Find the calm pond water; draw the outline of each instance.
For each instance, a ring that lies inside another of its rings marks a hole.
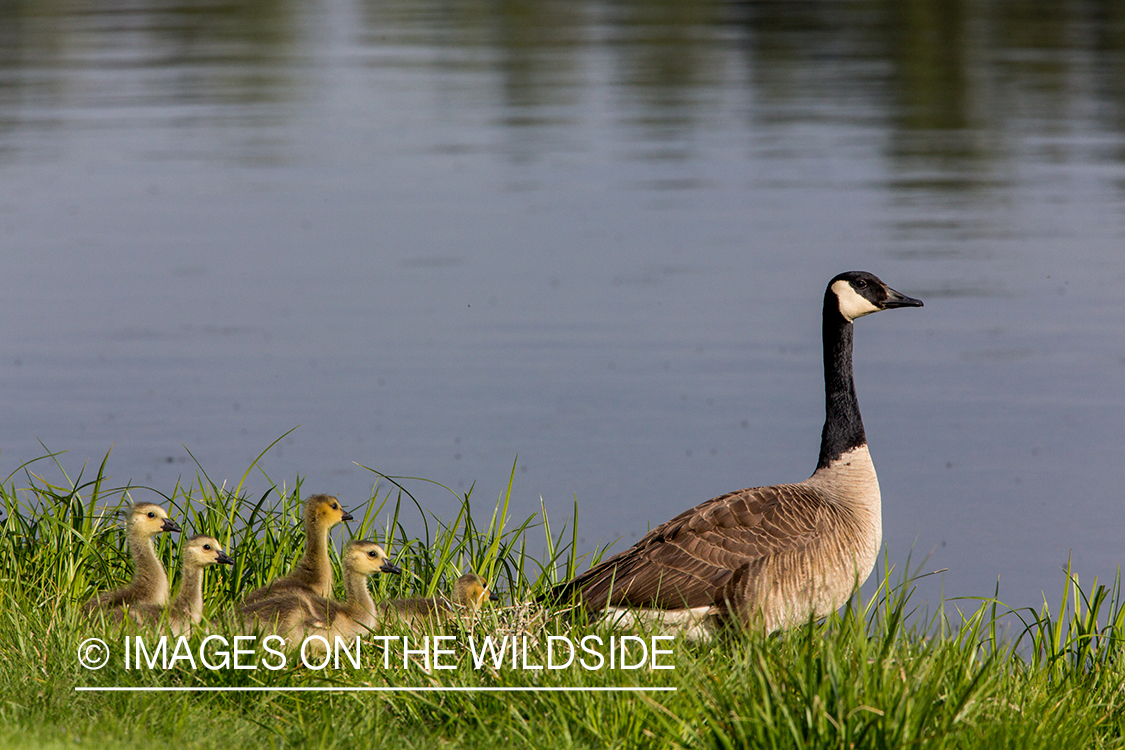
[[[436,479],[491,510],[515,462],[514,515],[523,518],[544,506],[561,523],[577,502],[583,548],[635,537],[686,507],[734,488],[804,479],[815,466],[823,411],[819,332],[823,284],[840,270],[868,269],[927,306],[863,319],[857,327],[857,388],[884,495],[884,536],[891,562],[949,569],[923,586],[922,598],[992,594],[1021,607],[1059,599],[1068,556],[1085,584],[1112,577],[1125,556],[1122,467],[1125,430],[1125,10],[1116,2],[603,2],[447,3],[428,1],[103,2],[0,4],[0,477],[51,448],[72,478],[105,458],[115,483],[136,482],[166,492],[195,480],[194,456],[214,481],[236,483],[259,451],[297,425],[260,463],[272,480],[338,494],[351,507],[367,500],[380,472]],[[438,487],[415,486],[420,501],[450,521],[454,500]],[[60,470],[39,462],[36,473],[61,482]],[[256,472],[246,486],[258,494],[268,481]]]

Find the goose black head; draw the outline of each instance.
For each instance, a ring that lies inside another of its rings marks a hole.
[[[828,293],[835,296],[840,314],[848,323],[859,317],[883,310],[902,307],[923,307],[922,301],[902,294],[891,288],[872,273],[860,271],[852,271],[839,274],[830,281],[828,288]]]

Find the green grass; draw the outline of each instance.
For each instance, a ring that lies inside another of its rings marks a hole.
[[[512,489],[484,505],[468,491],[455,518],[443,521],[429,514],[413,495],[422,481],[371,475],[379,490],[365,502],[345,501],[356,520],[334,533],[335,547],[351,536],[377,539],[408,574],[374,579],[375,597],[416,596],[447,590],[460,572],[472,568],[493,581],[504,600],[470,628],[450,628],[458,669],[425,671],[415,664],[383,667],[380,649],[368,648],[363,668],[309,669],[294,663],[281,670],[153,669],[125,669],[118,652],[102,670],[88,671],[78,664],[79,643],[96,635],[118,649],[126,633],[98,630],[82,620],[79,605],[96,591],[127,581],[130,568],[118,511],[133,500],[154,500],[153,490],[110,486],[103,469],[51,484],[35,469],[55,460],[48,457],[8,477],[0,486],[5,519],[0,537],[0,746],[18,748],[91,746],[188,749],[218,747],[430,748],[434,747],[1091,748],[1125,747],[1125,670],[1120,659],[1125,623],[1120,581],[1083,590],[1068,568],[1061,605],[1014,613],[990,597],[950,602],[928,620],[913,612],[911,580],[882,566],[882,585],[870,600],[855,599],[838,615],[777,636],[728,632],[711,644],[672,641],[660,662],[675,669],[473,669],[466,644],[491,632],[539,639],[529,663],[543,664],[542,644],[547,635],[610,637],[608,632],[570,626],[531,601],[549,586],[594,561],[577,556],[573,523],[550,527],[544,515],[514,520],[507,515]],[[219,487],[200,470],[191,486],[177,486],[162,499],[185,533],[161,538],[158,547],[176,587],[178,545],[193,533],[209,533],[234,552],[235,568],[208,572],[205,590],[215,633],[233,639],[221,615],[245,592],[286,571],[303,547],[299,503],[302,487],[274,486],[266,496],[247,497],[241,487]],[[312,692],[136,693],[75,692],[75,686],[198,687],[454,686],[465,687],[676,687],[676,692]],[[204,635],[196,634],[189,644],[196,654]],[[422,528],[418,539],[406,533],[406,526]]]

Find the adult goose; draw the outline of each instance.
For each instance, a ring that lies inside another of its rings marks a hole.
[[[823,340],[826,410],[819,459],[815,472],[804,482],[746,489],[713,498],[652,529],[637,544],[554,589],[555,596],[592,612],[603,610],[620,625],[649,621],[694,636],[706,635],[717,622],[729,621],[768,632],[798,625],[838,609],[871,573],[881,544],[881,502],[877,476],[869,454],[853,381],[853,320],[886,309],[922,306],[922,302],[899,293],[868,272],[846,272],[833,278],[825,291],[823,310]]]
[[[179,532],[180,528],[160,505],[144,502],[132,506],[126,525],[126,534],[134,568],[132,580],[127,586],[98,594],[85,603],[84,610],[88,616],[96,616],[98,612],[111,613],[127,606],[166,606],[169,598],[169,585],[166,572],[154,549],[153,538],[164,532]]]

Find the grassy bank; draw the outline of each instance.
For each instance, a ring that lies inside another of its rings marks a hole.
[[[418,483],[376,477],[381,490],[366,502],[346,501],[356,520],[334,534],[336,545],[352,536],[377,539],[408,574],[373,579],[375,597],[429,595],[448,588],[459,573],[471,567],[492,581],[504,600],[471,626],[449,628],[440,670],[429,654],[403,657],[401,640],[363,650],[361,666],[306,667],[291,653],[284,668],[267,668],[261,648],[242,659],[257,669],[205,668],[203,634],[193,636],[185,645],[197,665],[182,658],[168,668],[124,665],[124,632],[95,630],[79,616],[80,604],[94,592],[127,581],[130,571],[118,510],[132,500],[161,500],[185,530],[158,543],[176,588],[179,544],[193,533],[211,533],[234,553],[234,570],[207,571],[206,599],[213,615],[221,615],[242,593],[286,571],[303,547],[297,487],[274,487],[264,497],[214,485],[204,475],[160,499],[149,490],[112,487],[98,471],[53,485],[32,467],[8,478],[0,489],[5,518],[0,543],[0,747],[324,747],[328,748],[533,746],[540,747],[1125,747],[1125,671],[1119,658],[1125,631],[1125,613],[1118,586],[1080,588],[1067,582],[1060,606],[1014,613],[989,600],[950,603],[932,620],[911,617],[910,581],[883,569],[884,585],[871,600],[856,601],[839,615],[778,636],[730,633],[713,643],[657,642],[663,652],[637,669],[609,668],[607,648],[595,648],[607,661],[588,670],[577,661],[553,670],[543,644],[553,634],[574,643],[591,634],[608,643],[610,632],[572,627],[530,601],[558,578],[592,561],[577,558],[570,524],[550,528],[543,518],[509,520],[507,494],[495,501],[465,496],[459,517],[441,520],[429,516],[411,493]],[[567,688],[570,692],[75,692],[75,687],[248,688],[398,687]],[[474,653],[486,635],[527,639],[530,651],[516,662],[474,664]],[[99,670],[84,669],[78,662],[79,645],[95,635],[108,643],[112,658]],[[583,692],[575,688],[677,688],[666,692]],[[231,644],[235,635],[217,618],[212,631]],[[629,642],[625,664],[640,663],[639,642]],[[403,530],[407,518],[424,531],[414,539]],[[525,553],[546,548],[545,560]]]

